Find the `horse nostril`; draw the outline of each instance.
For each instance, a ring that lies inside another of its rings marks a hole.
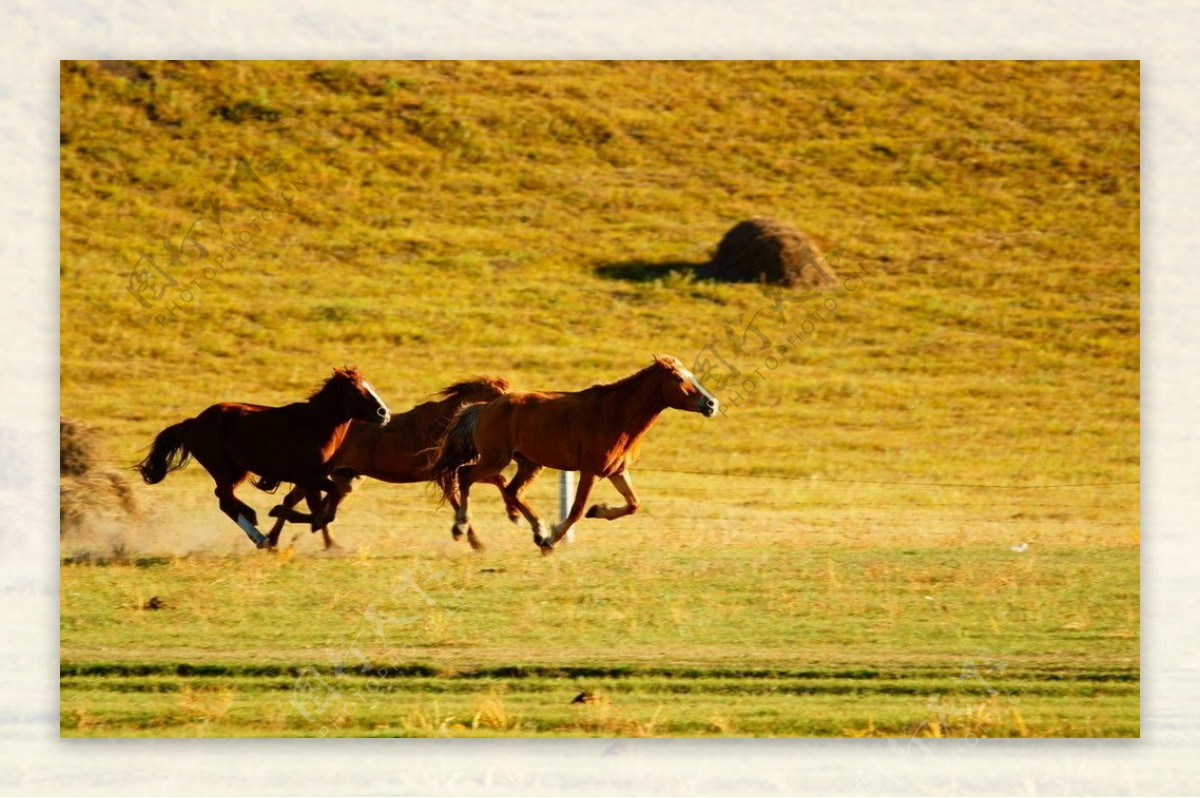
[[[384,407],[379,407],[376,411],[377,415],[381,418],[385,418],[389,415],[389,411]]]
[[[711,409],[715,407],[716,405],[716,401],[710,398],[707,402],[707,407]]]

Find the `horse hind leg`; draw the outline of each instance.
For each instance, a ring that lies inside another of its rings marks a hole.
[[[469,544],[474,551],[485,551],[487,547],[479,538],[473,528],[469,526],[467,532],[467,539]]]
[[[518,508],[511,500],[506,488],[505,480],[502,475],[498,474],[480,480],[478,481],[495,485],[499,491],[505,504],[505,511],[509,520],[515,524],[519,522],[520,516]]]
[[[469,518],[466,522],[465,534],[468,542],[473,550],[478,551],[486,550],[486,546],[477,535]],[[458,514],[460,503],[457,499],[451,498],[450,503],[456,514],[456,519],[451,530],[452,538],[456,541],[460,540],[463,536],[464,532],[458,518]]]
[[[257,529],[257,514],[253,508],[236,498],[234,494],[234,489],[241,479],[232,482],[223,480],[218,482],[218,486],[214,492],[218,499],[221,510],[238,525],[258,548],[266,547],[268,539]]]
[[[512,458],[511,452],[489,452],[483,454],[479,462],[459,469],[457,478],[458,490],[458,505],[456,509],[455,522],[452,528],[452,535],[456,540],[465,534],[473,548],[480,549],[482,545],[471,526],[469,504],[470,490],[473,483],[479,481],[490,481],[491,478],[499,475]]]
[[[533,542],[540,547],[549,539],[551,531],[547,530],[541,519],[529,504],[524,501],[523,494],[525,490],[543,470],[541,466],[519,455],[517,455],[518,467],[517,472],[504,489],[505,500],[519,511],[526,519],[532,530]]]
[[[525,490],[543,470],[541,466],[518,454],[516,458],[518,465],[517,471],[507,485],[501,487],[510,520],[516,523],[517,519],[514,510],[525,518],[536,533],[542,525],[540,519],[528,504],[523,501],[523,494]]]
[[[486,549],[486,545],[480,539],[474,529],[462,499],[464,494],[460,492],[459,498],[451,497],[449,501],[455,512],[455,521],[451,529],[452,538],[456,541],[461,540],[464,535],[472,549],[476,551],[482,551]],[[491,482],[494,480],[489,478],[480,481]],[[503,485],[503,479],[500,484]]]
[[[461,499],[461,483],[458,483],[453,494],[448,495],[447,500],[454,512],[454,521],[451,528],[452,539],[456,541],[463,537],[464,531],[460,526],[459,518],[462,504]]]

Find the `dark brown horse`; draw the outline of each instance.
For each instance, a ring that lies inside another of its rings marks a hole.
[[[215,492],[221,508],[261,549],[267,540],[257,529],[256,511],[234,496],[234,489],[252,473],[260,477],[252,483],[263,490],[274,490],[282,482],[293,483],[301,490],[314,514],[314,528],[330,519],[319,518],[322,505],[321,490],[332,491],[335,485],[329,480],[330,460],[343,441],[351,419],[386,424],[391,412],[355,368],[334,369],[334,374],[305,401],[277,408],[243,403],[222,403],[211,406],[197,416],[164,429],[156,438],[149,454],[137,467],[147,484],[160,483],[168,473],[183,467],[193,455],[217,483]]]
[[[498,377],[479,377],[449,386],[438,393],[442,398],[423,403],[403,413],[397,414],[385,426],[352,422],[345,439],[333,458],[331,478],[336,487],[326,501],[331,510],[325,510],[326,520],[365,476],[394,484],[425,482],[433,479],[433,454],[455,414],[465,405],[490,401],[509,391],[508,381]],[[268,535],[267,546],[275,548],[285,522],[311,522],[311,515],[292,510],[304,495],[298,486],[286,496],[282,503],[271,510],[270,515],[278,519]],[[484,548],[469,525],[465,533],[473,549]],[[321,529],[326,549],[336,546],[325,524]],[[484,478],[503,491],[504,481],[500,475]],[[515,521],[518,517],[516,507],[506,505],[509,518]],[[461,538],[462,533],[456,525],[452,530],[455,539]]]
[[[719,403],[676,358],[656,355],[653,364],[622,380],[576,392],[512,392],[483,405],[469,405],[459,412],[441,444],[435,468],[436,478],[446,500],[458,500],[455,523],[460,531],[470,527],[469,496],[471,485],[500,473],[515,458],[519,470],[504,489],[507,504],[514,505],[532,525],[534,541],[545,555],[582,516],[595,480],[607,478],[627,500],[625,506],[592,505],[586,516],[612,520],[635,512],[638,505],[627,471],[637,454],[640,441],[664,410],[671,408],[714,416]],[[569,515],[545,534],[540,518],[521,500],[521,493],[544,467],[579,472],[578,487]]]

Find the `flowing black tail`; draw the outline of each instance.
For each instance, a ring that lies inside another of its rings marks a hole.
[[[168,473],[184,467],[189,461],[191,456],[185,445],[186,435],[194,419],[188,419],[163,430],[155,439],[150,453],[145,459],[135,466],[147,484],[156,484],[162,481]]]
[[[434,460],[432,481],[438,485],[442,492],[443,503],[456,496],[458,491],[458,470],[475,459],[479,455],[474,442],[474,433],[480,413],[489,403],[484,402],[462,406],[457,412],[439,443]]]

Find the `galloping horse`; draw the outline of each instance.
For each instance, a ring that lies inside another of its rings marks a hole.
[[[433,479],[433,464],[431,456],[456,413],[465,405],[490,401],[509,391],[508,381],[498,377],[479,377],[446,387],[438,393],[441,399],[425,402],[403,413],[397,414],[384,426],[352,422],[344,441],[333,457],[330,477],[336,488],[326,500],[329,511],[335,511],[364,476],[395,484],[425,482]],[[311,521],[311,516],[293,510],[304,494],[298,486],[286,496],[282,503],[271,510],[269,515],[279,518],[267,536],[267,545],[274,549],[286,521],[299,522]],[[468,541],[474,550],[484,548],[469,525],[466,531]],[[321,529],[326,550],[336,546],[329,534],[327,522]],[[482,480],[493,483],[503,492],[504,479],[495,475]],[[515,522],[518,516],[515,506],[505,504],[508,515]],[[451,531],[455,539],[461,538],[462,533],[456,525]]]
[[[515,457],[519,469],[503,490],[507,503],[515,506],[533,527],[533,540],[545,555],[581,517],[595,480],[606,477],[626,499],[625,506],[592,505],[586,516],[610,520],[634,513],[639,505],[629,480],[628,469],[636,457],[641,439],[665,409],[671,408],[714,416],[719,402],[675,357],[657,355],[651,365],[622,380],[576,392],[510,392],[485,405],[471,405],[460,410],[441,444],[434,472],[446,501],[458,500],[455,523],[460,532],[470,527],[469,494],[472,484],[499,474]],[[579,471],[578,488],[569,515],[545,534],[540,518],[521,500],[521,493],[544,467]]]
[[[355,368],[334,369],[334,374],[305,401],[277,408],[243,403],[222,403],[211,406],[197,416],[166,428],[155,438],[150,454],[136,467],[147,484],[160,483],[168,473],[185,466],[192,455],[213,477],[221,510],[231,518],[260,549],[267,541],[258,529],[256,511],[235,497],[234,490],[251,473],[259,475],[251,484],[271,492],[282,482],[294,483],[302,492],[314,515],[313,528],[332,519],[323,517],[321,490],[332,492],[334,485],[328,477],[331,458],[342,443],[351,419],[386,424],[391,418],[388,408]]]

